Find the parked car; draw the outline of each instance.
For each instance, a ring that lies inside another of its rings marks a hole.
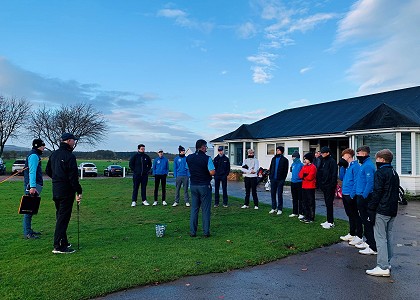
[[[91,176],[95,177],[98,175],[97,172],[97,168],[95,164],[90,162],[84,162],[79,165],[79,176],[83,171],[83,177],[87,176]]]
[[[119,165],[109,165],[108,167],[104,169],[104,176],[109,176],[107,177],[116,176],[123,176],[123,168]]]
[[[17,175],[22,175],[23,177],[23,172],[20,172],[21,171],[24,169],[26,160],[24,159],[16,159],[12,166],[12,175],[18,172],[20,173]]]
[[[6,168],[5,164],[1,158],[0,159],[0,175],[4,175],[6,172]]]

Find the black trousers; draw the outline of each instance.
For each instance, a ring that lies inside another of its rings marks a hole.
[[[74,195],[67,197],[53,198],[55,204],[56,210],[56,224],[54,236],[54,248],[60,250],[66,249],[69,244],[67,237],[67,230],[68,226],[71,216],[73,204],[75,199]]]
[[[297,214],[295,215],[301,214],[303,215],[302,196],[302,182],[296,182],[298,183],[291,182],[291,189],[293,208],[293,214]]]
[[[223,204],[223,205],[227,205],[228,204],[227,185],[227,176],[221,176],[223,177],[218,176],[214,176],[215,190],[215,205],[219,205],[219,201],[220,197],[219,193],[220,183],[222,184]]]
[[[334,223],[333,209],[333,205],[335,194],[336,185],[332,187],[322,188],[322,192],[323,191],[326,208],[327,216],[327,222],[332,223]]]
[[[306,220],[314,221],[315,215],[315,188],[311,189],[302,189],[302,193],[303,213],[304,215]]]
[[[349,230],[350,235],[354,236],[358,236],[360,238],[364,237],[363,236],[363,230],[362,221],[359,215],[358,209],[357,206],[357,201],[356,197],[351,199],[350,195],[343,195],[343,198],[342,198],[345,211],[349,219]]]
[[[154,201],[158,201],[158,193],[160,182],[162,185],[162,201],[166,201],[166,181],[167,175],[165,174],[163,175],[155,175],[155,179],[154,196]]]
[[[141,195],[142,201],[146,201],[147,200],[146,195],[146,189],[148,181],[148,175],[143,175],[133,174],[133,186],[132,201],[137,201],[138,195],[139,186],[141,185]]]
[[[371,196],[371,194],[369,194],[368,198],[364,199],[361,195],[357,195],[357,205],[360,217],[363,225],[364,233],[366,240],[366,242],[373,251],[377,251],[374,235],[373,225],[368,219],[369,216],[367,211],[368,203],[369,200]]]
[[[245,205],[249,206],[250,198],[250,194],[252,190],[252,195],[254,203],[254,206],[258,206],[258,198],[256,189],[257,187],[257,182],[258,178],[256,177],[244,177],[245,189],[246,194],[245,195]]]

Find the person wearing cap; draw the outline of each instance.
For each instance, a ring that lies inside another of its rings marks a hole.
[[[289,162],[287,158],[283,156],[284,150],[284,146],[276,146],[276,155],[272,159],[270,165],[270,174],[269,176],[271,184],[271,194],[272,208],[269,213],[272,214],[276,213],[281,216],[283,207],[283,189],[284,185],[289,169]],[[276,193],[277,195],[277,202],[276,199]]]
[[[299,152],[295,151],[292,155],[293,161],[290,168],[290,172],[292,173],[291,180],[291,190],[293,207],[292,214],[289,215],[289,217],[298,217],[303,218],[302,195],[302,180],[299,176],[299,173],[303,166],[303,164],[300,160],[300,156]]]
[[[356,149],[356,158],[361,166],[356,179],[355,192],[357,199],[357,205],[360,217],[362,221],[364,235],[367,241],[355,245],[355,247],[359,249],[359,254],[370,255],[377,255],[377,249],[374,235],[373,224],[370,222],[368,212],[368,204],[371,200],[374,187],[374,181],[375,167],[370,157],[370,146],[363,145]]]
[[[45,148],[45,143],[40,139],[34,139],[32,143],[32,149],[28,154],[25,161],[24,174],[24,190],[25,194],[36,195],[40,195],[43,188],[43,182],[41,161],[41,157],[43,152]],[[26,239],[37,239],[41,233],[32,230],[32,214],[23,214],[23,234]]]
[[[335,191],[337,186],[337,179],[338,169],[336,161],[332,157],[330,148],[326,146],[321,148],[321,156],[322,156],[320,168],[319,169],[321,173],[318,178],[320,181],[319,186],[323,193],[327,212],[327,218],[326,222],[320,224],[325,229],[329,229],[335,226],[334,224],[333,209],[333,203],[335,195]]]
[[[53,198],[56,209],[56,225],[54,235],[54,248],[52,252],[56,254],[64,254],[76,252],[71,248],[67,236],[67,229],[71,217],[72,209],[75,198],[79,206],[82,198],[82,188],[79,182],[78,172],[78,168],[75,155],[72,152],[76,143],[77,138],[71,133],[64,133],[61,137],[61,141],[59,149],[53,152],[50,157],[46,167],[46,172],[48,176],[52,178],[52,184]]]
[[[187,164],[190,174],[191,188],[192,204],[190,214],[190,237],[196,237],[197,231],[199,209],[202,208],[203,237],[210,237],[210,222],[211,210],[212,190],[211,183],[212,177],[215,173],[215,170],[213,162],[210,156],[206,155],[207,149],[207,142],[202,139],[196,140],[196,152],[186,157]]]
[[[160,182],[162,185],[162,202],[163,206],[167,206],[166,197],[166,179],[169,172],[169,162],[167,158],[163,156],[163,150],[159,148],[158,153],[158,157],[154,159],[152,167],[152,173],[155,177],[154,198],[153,206],[156,206],[158,203],[158,193]]]
[[[313,164],[314,156],[311,152],[304,154],[303,166],[300,171],[298,175],[302,180],[302,195],[303,211],[304,217],[299,219],[301,220],[299,221],[309,224],[313,222],[315,217],[315,197],[316,181],[317,175],[316,177],[317,170],[315,165]]]
[[[222,184],[223,202],[223,207],[228,207],[227,181],[227,178],[230,172],[230,163],[229,158],[225,155],[223,146],[218,146],[218,154],[213,160],[215,168],[214,182],[215,186],[215,198],[214,207],[219,207],[219,201],[220,197],[219,193],[220,183]]]
[[[245,188],[245,198],[244,205],[240,208],[245,209],[249,208],[250,196],[251,192],[253,199],[254,205],[254,209],[258,209],[259,202],[257,192],[258,175],[259,165],[259,161],[255,158],[253,149],[248,149],[247,152],[248,156],[244,161],[241,170],[243,173]]]
[[[189,185],[189,177],[190,175],[186,163],[185,148],[180,145],[178,149],[179,154],[174,160],[174,175],[176,187],[175,200],[174,204],[171,206],[175,207],[179,205],[180,197],[180,190],[183,185],[184,192],[184,198],[185,204],[188,208],[190,206],[188,189]]]
[[[138,152],[131,157],[129,163],[129,167],[133,172],[133,183],[132,202],[131,207],[135,207],[137,202],[138,195],[138,191],[141,184],[141,192],[142,204],[145,206],[149,206],[146,196],[146,190],[148,179],[149,172],[152,166],[152,162],[149,156],[145,152],[145,144],[138,144]]]

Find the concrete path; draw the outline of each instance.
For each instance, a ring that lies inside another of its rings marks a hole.
[[[98,299],[117,300],[152,299],[329,299],[420,299],[420,202],[411,202],[406,206],[400,206],[394,229],[394,257],[392,263],[392,276],[387,278],[379,278],[366,275],[364,270],[372,268],[376,265],[376,256],[361,256],[356,249],[344,242],[305,253],[292,256],[268,264],[222,273],[187,277],[171,282],[154,286],[146,286],[118,292]],[[244,193],[243,183],[228,182],[228,193],[232,196],[243,197]],[[334,213],[336,217],[346,219],[342,203],[338,199],[335,203]],[[261,185],[258,190],[260,202],[271,203],[270,196]],[[321,200],[321,195],[317,194],[317,214],[325,214],[325,206]],[[290,189],[285,188],[284,207],[291,207]]]

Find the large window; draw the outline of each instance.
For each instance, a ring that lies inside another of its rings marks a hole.
[[[387,149],[391,150],[394,155],[394,158],[392,164],[395,169],[396,165],[396,133],[385,133],[381,134],[359,135],[355,136],[355,151],[359,146],[366,145],[370,147],[370,157],[375,165],[375,156],[376,152],[383,149]]]
[[[404,174],[412,174],[412,161],[411,156],[412,152],[411,147],[411,133],[409,132],[402,132],[401,135],[401,173]]]

